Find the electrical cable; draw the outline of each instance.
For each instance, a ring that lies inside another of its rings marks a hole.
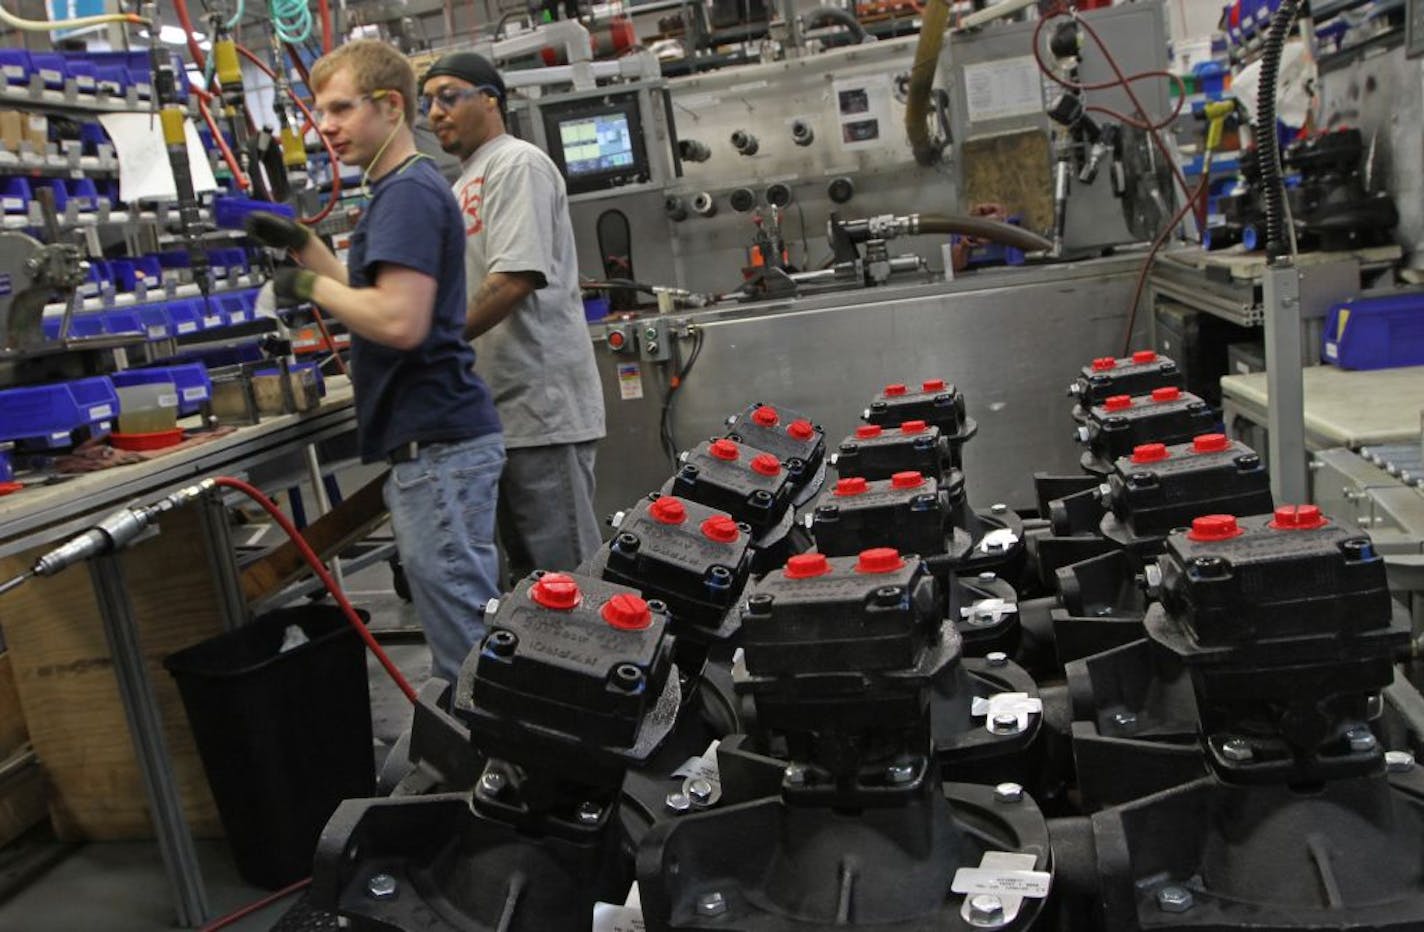
[[[1157,255],[1171,233],[1186,215],[1196,200],[1205,195],[1209,182],[1209,177],[1204,174],[1196,192],[1178,208],[1175,214],[1169,219],[1152,244],[1139,270],[1130,304],[1123,341],[1122,357],[1131,355],[1132,335],[1139,305],[1148,275]]]
[[[306,888],[312,881],[311,876],[293,883],[202,926],[200,932],[218,932],[292,894]]]
[[[15,29],[30,32],[50,32],[60,29],[76,29],[109,24],[122,24],[148,27],[151,33],[154,27],[149,20],[136,14],[126,13],[111,13],[65,19],[43,20],[31,20],[20,17],[12,13],[4,6],[0,4],[0,21]]]
[[[224,28],[228,30],[232,30],[238,27],[245,12],[245,0],[237,0],[235,11],[231,17],[224,23]]]
[[[262,507],[287,535],[314,573],[332,595],[348,621],[376,657],[395,684],[413,704],[418,700],[416,691],[376,641],[351,604],[335,579],[309,544],[292,522],[270,498],[248,482],[228,476],[218,476],[213,480],[216,485],[240,491]]]
[[[1262,54],[1254,132],[1261,189],[1263,193],[1266,219],[1266,252],[1269,260],[1280,258],[1292,249],[1292,241],[1285,236],[1285,192],[1276,125],[1276,97],[1280,60],[1286,38],[1295,21],[1299,0],[1283,0],[1273,16]]]
[[[211,96],[197,88],[192,88],[196,93],[199,110],[211,133],[223,159],[228,166],[239,189],[245,192],[251,188],[251,182],[243,173],[235,156],[212,115],[208,105]]]
[[[694,325],[691,329],[694,342],[693,349],[681,369],[674,375],[669,378],[660,415],[660,435],[663,447],[675,469],[677,464],[678,447],[672,422],[673,409],[676,396],[698,360],[704,343],[704,330]]]

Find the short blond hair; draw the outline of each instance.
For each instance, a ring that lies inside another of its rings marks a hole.
[[[416,113],[416,76],[407,58],[390,45],[373,39],[362,39],[346,43],[316,61],[309,72],[312,92],[318,92],[339,69],[347,68],[354,78],[358,89],[364,94],[372,94],[378,91],[398,91],[402,96],[406,126],[413,126]]]

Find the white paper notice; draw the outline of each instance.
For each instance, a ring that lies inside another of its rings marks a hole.
[[[1041,112],[1044,107],[1042,85],[1035,59],[1031,55],[996,61],[968,65],[964,66],[964,79],[969,122],[978,122]]]
[[[640,908],[614,905],[600,902],[595,904],[592,925],[593,932],[644,932],[645,927]]]
[[[176,199],[177,192],[159,120],[149,112],[121,112],[101,115],[99,119],[114,144],[120,167],[120,199],[125,202],[148,198]],[[184,121],[189,162],[195,194],[215,190],[217,185],[209,162],[192,121]]]

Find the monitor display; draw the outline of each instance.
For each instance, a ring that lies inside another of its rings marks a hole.
[[[632,168],[635,163],[634,139],[627,112],[616,112],[590,116],[564,119],[559,122],[558,129],[567,175],[573,178]]]

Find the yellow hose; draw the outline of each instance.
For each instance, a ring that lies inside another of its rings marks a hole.
[[[135,14],[121,13],[104,14],[61,20],[29,20],[16,16],[3,6],[0,6],[0,21],[11,27],[24,31],[47,32],[62,29],[74,29],[92,26],[119,23],[134,25],[151,25],[148,20]]]
[[[948,0],[928,0],[924,8],[920,33],[911,70],[905,117],[906,132],[916,161],[922,165],[932,165],[940,158],[940,149],[933,141],[927,124],[928,108],[933,82],[950,14]]]

